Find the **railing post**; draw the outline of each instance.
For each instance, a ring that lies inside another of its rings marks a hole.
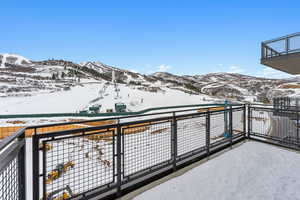
[[[18,154],[18,173],[19,191],[19,199],[26,199],[26,163],[26,150],[25,133],[25,129],[23,133],[18,139],[20,141],[25,143],[21,144],[23,145],[20,150]]]
[[[122,178],[122,160],[121,153],[122,155],[121,148],[122,150],[121,142],[122,138],[121,134],[121,127],[118,120],[117,129],[117,160],[117,191],[117,196],[120,197],[121,195]]]
[[[296,116],[297,121],[296,119],[296,124],[297,128],[296,126],[297,132],[297,144],[299,141],[299,114],[297,111],[297,115],[296,113],[297,117]]]
[[[32,185],[32,190],[33,194],[32,196],[34,200],[37,200],[41,198],[39,196],[40,192],[39,188],[40,189],[39,185],[40,181],[39,171],[40,164],[39,159],[39,141],[38,137],[36,133],[36,128],[34,129],[34,133],[32,136]]]
[[[264,59],[265,57],[265,52],[264,54],[265,50],[264,43],[261,43],[261,58]]]
[[[232,120],[233,122],[232,111],[232,106],[230,106],[229,117],[229,126],[230,140],[230,144],[232,147],[233,139],[233,126],[232,128],[233,125]]]
[[[243,127],[244,139],[247,137],[246,132],[246,121],[247,123],[246,118],[246,104],[244,104],[243,113]]]
[[[175,172],[176,168],[176,161],[177,161],[176,159],[178,154],[177,151],[177,122],[175,112],[173,112],[172,122],[171,127],[171,150],[172,148],[171,154],[173,166],[173,169]]]
[[[290,41],[289,37],[287,37],[285,42],[285,46],[286,54],[290,53],[289,52],[290,46]]]
[[[206,115],[206,151],[208,157],[210,154],[210,113],[209,108]]]
[[[248,130],[248,134],[246,135],[248,135],[248,139],[250,139],[251,125],[251,104],[248,104],[248,122],[247,126]]]

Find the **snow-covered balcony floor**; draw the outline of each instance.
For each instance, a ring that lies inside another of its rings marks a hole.
[[[249,141],[218,156],[203,163],[181,175],[141,193],[134,197],[135,200],[203,200],[237,200],[250,199],[254,200],[285,199],[300,199],[300,154],[298,153],[267,144]]]

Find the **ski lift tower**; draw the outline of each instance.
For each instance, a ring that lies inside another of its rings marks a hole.
[[[116,82],[115,74],[115,70],[112,70],[112,83],[115,84]]]
[[[116,79],[115,70],[112,70],[112,84],[114,85],[116,94],[115,100],[116,99],[120,98],[119,97],[119,91],[120,91],[118,87]]]

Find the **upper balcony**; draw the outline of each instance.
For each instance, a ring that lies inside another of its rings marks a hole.
[[[300,32],[293,34],[274,39],[262,42],[261,45],[261,64],[265,65],[278,70],[291,74],[295,75],[296,74],[300,74]]]

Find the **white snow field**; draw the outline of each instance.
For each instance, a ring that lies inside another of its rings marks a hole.
[[[10,97],[2,98],[0,102],[0,114],[29,114],[52,113],[62,113],[66,112],[71,113],[75,113],[91,104],[90,102],[99,97],[99,91],[103,89],[104,83],[87,83],[82,86],[73,87],[70,91],[63,91],[52,93],[42,94],[26,97]],[[132,87],[120,84],[119,86],[120,92],[118,97],[116,97],[115,89],[113,85],[109,85],[105,90],[103,95],[103,99],[93,102],[102,104],[101,112],[106,112],[106,109],[113,109],[115,103],[122,102],[126,104],[128,109],[132,111],[137,111],[143,109],[154,107],[194,104],[209,103],[202,98],[211,99],[208,95],[191,95],[180,91],[167,88],[163,88],[165,92],[150,92],[137,89],[137,87]]]
[[[181,91],[162,87],[162,91],[155,92],[151,92],[138,89],[138,87],[119,84],[118,87],[120,91],[115,93],[115,87],[111,84],[107,86],[104,82],[87,82],[79,86],[72,87],[70,91],[62,91],[50,93],[43,93],[26,97],[9,97],[1,98],[0,105],[0,115],[27,114],[61,113],[77,113],[81,110],[86,109],[90,106],[96,104],[102,105],[100,112],[103,113],[107,112],[107,109],[115,109],[115,103],[124,103],[127,107],[127,111],[139,111],[150,108],[157,107],[173,106],[195,104],[203,104],[214,103],[216,99],[214,99],[206,95],[191,95]],[[51,118],[16,118],[13,120],[21,120],[26,126],[40,124],[55,123],[62,122],[73,117],[53,117]],[[12,120],[0,119],[0,126],[16,126],[10,122]]]
[[[278,200],[295,200],[300,199],[300,167],[300,154],[292,151],[261,143],[249,141],[243,144],[238,147],[224,153],[206,162],[178,177],[172,179],[145,192],[140,194],[133,199],[138,200],[183,200],[240,200],[244,199],[251,200]]]

